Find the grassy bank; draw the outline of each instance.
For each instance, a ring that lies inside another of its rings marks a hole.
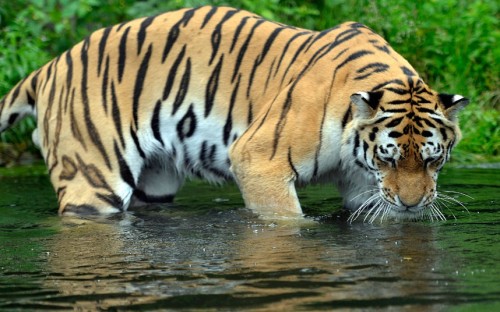
[[[453,154],[456,163],[471,163],[493,161],[500,161],[500,102],[499,79],[500,73],[499,22],[499,5],[497,1],[463,0],[403,1],[373,0],[322,1],[276,0],[231,0],[225,1],[175,0],[171,1],[151,0],[142,1],[120,0],[83,0],[79,1],[63,0],[26,0],[4,2],[0,8],[0,96],[4,94],[19,80],[88,35],[93,30],[137,17],[155,14],[180,7],[207,4],[229,5],[250,10],[274,20],[306,28],[322,30],[348,20],[354,20],[364,23],[385,37],[397,51],[407,58],[434,89],[447,93],[457,93],[470,97],[471,103],[461,116],[464,138]],[[0,135],[0,158],[11,157],[23,158],[21,151],[31,152],[30,134],[35,122],[29,119],[12,130]]]

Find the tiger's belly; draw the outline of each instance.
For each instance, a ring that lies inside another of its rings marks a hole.
[[[228,151],[231,145],[246,128],[244,124],[235,119],[228,123],[227,119],[216,115],[204,117],[202,108],[192,104],[172,115],[165,113],[157,126],[143,125],[138,132],[138,139],[139,147],[145,155],[144,162],[138,161],[140,158],[135,148],[130,148],[127,154],[128,163],[132,164],[132,171],[137,173],[139,177],[132,204],[134,206],[146,203],[157,202],[171,202],[186,178],[194,177],[203,179],[213,183],[220,183],[232,179]],[[166,105],[165,112],[170,111]],[[138,168],[133,168],[134,163]]]

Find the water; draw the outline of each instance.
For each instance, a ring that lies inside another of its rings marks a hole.
[[[451,206],[443,212],[450,219],[446,222],[391,223],[387,224],[346,223],[344,214],[338,212],[341,200],[331,186],[315,186],[299,191],[306,212],[315,218],[315,222],[262,221],[244,209],[239,193],[233,185],[215,187],[199,182],[192,182],[185,186],[175,205],[150,207],[107,219],[94,220],[76,219],[62,219],[56,216],[55,197],[42,167],[14,171],[0,171],[0,310],[176,310],[180,309],[230,311],[246,309],[254,311],[283,310],[313,311],[338,309],[345,310],[442,311],[500,311],[500,247],[499,243],[500,169],[445,169],[440,178],[440,191],[461,191],[475,198],[456,196],[468,206],[469,212],[459,206]]]

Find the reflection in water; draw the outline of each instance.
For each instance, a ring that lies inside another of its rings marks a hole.
[[[378,226],[362,224],[291,224],[284,221],[266,224],[243,211],[229,211],[195,216],[177,216],[164,212],[144,213],[140,215],[126,214],[121,220],[93,221],[80,221],[81,224],[68,224],[52,241],[49,262],[51,272],[46,280],[46,287],[58,289],[60,295],[47,300],[70,303],[82,309],[90,309],[120,307],[130,309],[190,307],[222,308],[255,307],[280,310],[286,307],[319,308],[357,306],[361,307],[380,306],[409,306],[407,311],[423,307],[415,304],[434,303],[446,290],[442,278],[434,272],[438,260],[433,228],[426,225],[412,224]]]
[[[474,200],[465,199],[470,213],[459,207],[449,206],[449,221],[442,223],[370,224],[356,223],[350,224],[336,217],[326,217],[317,223],[264,222],[244,210],[236,210],[243,205],[239,193],[232,186],[215,189],[200,183],[191,185],[179,197],[180,204],[167,207],[151,207],[106,220],[75,220],[57,218],[53,209],[56,205],[48,177],[0,177],[0,310],[106,310],[190,309],[238,311],[247,308],[258,311],[279,310],[386,309],[400,311],[430,311],[457,307],[473,311],[497,311],[500,297],[500,256],[498,247],[499,195],[498,171],[473,169],[445,170],[440,178],[440,191],[458,191],[473,196]],[[327,215],[339,198],[333,198],[329,188],[309,188],[301,194],[310,205],[311,216]]]

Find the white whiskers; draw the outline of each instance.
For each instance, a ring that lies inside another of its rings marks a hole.
[[[361,193],[354,197],[351,201],[359,197],[368,193],[374,193],[369,197],[349,216],[348,221],[351,223],[363,214],[364,214],[363,222],[373,223],[375,220],[379,219],[381,223],[390,218],[415,221],[427,219],[432,222],[439,221],[446,221],[446,217],[443,212],[445,208],[456,220],[456,216],[450,208],[449,205],[458,205],[465,209],[468,213],[469,211],[463,202],[442,192],[436,193],[435,201],[429,204],[419,211],[413,213],[408,211],[400,212],[396,212],[396,206],[386,201],[377,189],[373,189]],[[464,193],[453,191],[445,191],[445,193],[451,193],[460,195],[472,199],[472,197]]]

